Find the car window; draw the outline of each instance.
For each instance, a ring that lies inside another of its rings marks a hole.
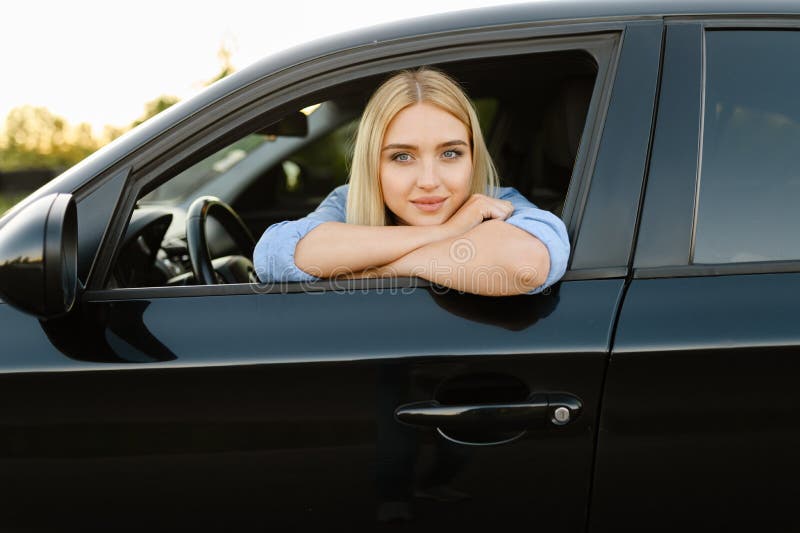
[[[800,52],[800,31],[767,31],[719,30],[706,33],[706,79],[701,160],[693,257],[693,263],[732,263],[758,261],[800,259],[800,241],[796,236],[796,229],[800,224],[800,211],[797,206],[800,195],[800,100],[797,96],[797,88],[800,83],[800,63],[792,59]]]
[[[342,87],[333,87],[326,99],[299,102],[296,111],[288,111],[280,120],[266,126],[248,124],[242,136],[160,181],[154,189],[143,188],[123,237],[109,284],[109,288],[197,284],[192,276],[187,227],[193,218],[187,216],[191,203],[202,197],[215,197],[230,206],[256,240],[273,223],[301,218],[313,211],[333,189],[346,182],[358,121],[368,98],[383,78],[377,75]],[[578,51],[538,53],[477,63],[474,59],[448,65],[456,79],[463,80],[473,102],[490,152],[501,176],[501,186],[512,186],[539,207],[561,215],[597,74],[597,64],[588,53]],[[212,261],[243,257],[241,248],[213,216],[204,229],[208,253]],[[522,81],[519,72],[529,72]]]
[[[206,158],[182,172],[141,199],[143,203],[163,202],[168,203],[177,203],[184,200],[205,184],[225,173],[237,164],[248,157],[254,150],[260,147],[268,141],[265,136],[254,134],[245,137]]]

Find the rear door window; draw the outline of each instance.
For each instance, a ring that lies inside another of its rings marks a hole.
[[[800,241],[797,237],[797,229],[800,225],[800,114],[800,62],[795,60],[800,51],[800,31],[769,31],[719,30],[706,32],[706,77],[701,158],[693,257],[693,263],[730,263],[800,259]]]

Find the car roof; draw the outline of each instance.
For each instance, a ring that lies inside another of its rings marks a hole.
[[[76,189],[90,177],[104,170],[125,154],[151,140],[171,125],[181,121],[234,90],[247,86],[274,73],[321,56],[352,49],[373,46],[390,41],[418,36],[490,27],[525,24],[580,23],[661,18],[669,16],[736,15],[800,15],[800,3],[796,0],[543,0],[526,4],[503,5],[458,11],[396,21],[319,39],[273,54],[219,81],[193,97],[175,105],[131,131],[56,178],[29,197],[29,201],[51,192],[68,192]],[[9,215],[30,202],[24,201],[5,214]],[[269,31],[269,23],[265,20],[265,31]],[[0,226],[11,217],[4,216]]]
[[[410,37],[453,31],[518,24],[582,22],[599,22],[613,20],[712,15],[734,16],[739,15],[800,15],[800,3],[796,0],[541,0],[532,3],[504,5],[463,10],[395,21],[348,32],[312,41],[288,50],[281,54],[264,58],[241,72],[265,73],[274,69],[276,61],[279,57],[310,58],[333,52]]]
[[[684,16],[720,15],[724,16],[749,15],[800,16],[800,2],[796,0],[541,0],[536,2],[476,8],[400,20],[351,31],[311,41],[263,58],[244,69],[218,82],[218,88],[224,94],[233,85],[242,86],[282,69],[321,56],[351,49],[376,45],[404,38],[486,27],[498,27],[511,25],[545,23],[582,23]]]

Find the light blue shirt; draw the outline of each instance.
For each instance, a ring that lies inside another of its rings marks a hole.
[[[276,223],[269,226],[257,243],[254,252],[254,266],[259,280],[264,283],[293,282],[304,282],[315,281],[319,279],[299,269],[293,260],[298,241],[321,223],[331,221],[346,222],[345,209],[349,185],[336,187],[313,212],[301,219]],[[499,187],[497,197],[511,202],[515,210],[506,221],[538,238],[547,247],[550,258],[550,269],[545,283],[529,292],[530,294],[538,293],[557,282],[565,273],[570,252],[570,245],[565,225],[562,220],[552,213],[537,207],[512,187]]]

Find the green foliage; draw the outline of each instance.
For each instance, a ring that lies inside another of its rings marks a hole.
[[[128,129],[131,129],[137,126],[175,104],[180,100],[176,96],[168,95],[162,95],[148,102],[145,105],[145,112],[140,118],[133,122]]]
[[[0,216],[12,207],[26,196],[26,194],[0,194]]]
[[[0,137],[0,171],[12,171],[30,168],[43,168],[64,169],[82,160],[99,147],[99,142],[93,137],[91,127],[85,122],[73,127],[65,119],[52,113],[44,107],[23,106],[13,109],[7,116],[3,133]]]
[[[21,171],[29,169],[51,169],[58,173],[78,163],[99,148],[178,102],[178,97],[170,95],[162,95],[145,103],[143,115],[126,127],[106,125],[101,135],[94,135],[91,126],[85,122],[73,126],[64,118],[53,113],[46,108],[26,105],[12,109],[0,131],[0,173]],[[232,48],[223,42],[218,51],[221,67],[220,72],[204,84],[209,85],[235,72],[231,62]],[[0,213],[4,212],[26,194],[0,192]],[[247,150],[253,147],[245,146]]]
[[[163,95],[146,103],[144,115],[126,127],[105,126],[103,134],[98,137],[94,135],[91,126],[86,123],[72,125],[65,119],[43,107],[23,106],[12,109],[6,118],[4,127],[0,135],[0,172],[10,172],[32,168],[41,169],[55,169],[59,172],[76,164],[102,146],[177,102],[177,96]]]

